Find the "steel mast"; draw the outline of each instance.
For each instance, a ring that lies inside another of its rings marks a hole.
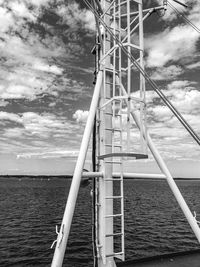
[[[145,177],[146,174],[124,173],[125,162],[129,160],[147,159],[147,145],[163,174],[158,177],[166,179],[175,197],[197,238],[200,243],[200,230],[196,220],[189,209],[169,171],[146,130],[146,111],[145,88],[145,79],[150,84],[194,138],[200,143],[199,138],[158,88],[145,71],[144,66],[143,21],[151,15],[154,11],[166,9],[167,0],[162,1],[164,5],[143,10],[143,0],[93,0],[93,5],[87,0],[83,0],[95,15],[97,28],[97,42],[95,49],[97,60],[96,69],[97,77],[93,96],[77,162],[61,226],[56,241],[56,247],[51,267],[61,267],[63,262],[65,252],[78,193],[82,176],[96,179],[95,195],[95,210],[96,246],[98,267],[116,267],[115,258],[125,260],[124,229],[124,202],[123,177]],[[95,172],[83,173],[84,165],[91,135],[93,131],[94,120],[96,120],[96,141],[95,156],[96,168]]]
[[[103,73],[103,83],[101,89],[100,98],[97,115],[97,146],[96,150],[98,159],[96,169],[104,175],[97,180],[96,195],[96,244],[98,259],[98,267],[115,267],[115,257],[121,260],[125,260],[124,228],[124,199],[123,184],[124,160],[134,159],[142,159],[147,158],[146,149],[147,145],[145,140],[146,130],[145,80],[143,76],[134,69],[131,60],[122,50],[118,43],[119,40],[127,49],[128,53],[136,55],[141,68],[144,68],[143,55],[144,51],[143,32],[143,12],[142,1],[120,1],[103,0],[94,2],[94,9],[101,14],[101,19],[103,23],[97,19],[98,45],[96,48],[97,57],[99,62],[97,72],[102,69]],[[139,119],[141,127],[134,126],[131,120],[131,109],[139,110]],[[116,169],[119,173],[119,177],[114,178],[112,174]],[[139,93],[137,97],[133,97],[133,92],[139,89]],[[126,95],[122,91],[125,87]],[[130,12],[134,10],[134,15]],[[135,32],[135,39],[133,37]],[[132,138],[135,136],[139,138]]]

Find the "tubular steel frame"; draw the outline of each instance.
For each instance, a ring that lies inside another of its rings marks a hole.
[[[168,169],[160,155],[146,129],[146,112],[145,89],[145,79],[149,83],[190,133],[196,141],[200,144],[199,138],[193,130],[176,110],[146,73],[144,69],[143,55],[144,51],[143,32],[143,21],[148,17],[156,10],[167,9],[165,5],[144,10],[142,4],[142,0],[93,0],[92,6],[88,0],[83,0],[93,12],[95,16],[97,29],[96,59],[96,68],[97,78],[89,114],[84,133],[78,158],[76,165],[62,222],[56,241],[56,246],[51,267],[61,267],[63,262],[72,220],[81,180],[82,176],[96,179],[95,188],[95,218],[97,258],[98,267],[116,267],[115,258],[125,259],[124,242],[124,207],[123,200],[124,196],[123,187],[123,177],[154,177],[166,179],[172,191],[196,236],[200,243],[200,230],[195,217],[193,216],[181,194]],[[146,174],[124,173],[123,168],[123,158],[125,154],[131,155],[132,139],[132,127],[131,118],[132,118],[140,134],[140,154],[146,153],[146,146],[148,146],[160,169],[163,174]],[[96,165],[95,172],[83,173],[83,168],[95,119],[96,117]],[[121,252],[116,252],[114,246],[116,233],[114,231],[114,217],[120,215],[121,223]],[[120,214],[116,214],[114,214],[113,207],[116,198],[120,198]],[[114,185],[117,180],[119,182],[120,190],[119,196],[114,195]],[[123,119],[123,113],[125,109],[127,121],[127,126],[124,130]],[[139,97],[132,97],[133,90],[139,89]],[[139,72],[139,79],[134,78],[137,69]],[[118,161],[111,156],[116,155],[121,156]],[[126,142],[126,152],[124,149],[124,131]],[[131,10],[134,3],[135,9]],[[118,131],[118,137],[115,136]],[[139,85],[135,84],[139,81]]]

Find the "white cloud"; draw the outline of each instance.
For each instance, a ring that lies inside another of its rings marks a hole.
[[[184,72],[182,68],[179,66],[173,65],[169,65],[171,66],[165,67],[156,68],[151,75],[151,78],[154,80],[171,80],[182,74]]]
[[[167,85],[169,86],[167,86],[169,90],[175,90],[179,89],[177,90],[182,89],[184,92],[184,89],[192,89],[196,88],[193,86],[197,83],[196,82],[185,80],[177,80],[175,81],[174,81],[169,84]]]
[[[9,102],[4,100],[0,100],[0,107],[6,107],[9,103]],[[1,90],[1,89],[0,88],[0,90]]]
[[[51,66],[47,64],[45,64],[39,61],[37,61],[33,64],[33,68],[40,71],[52,73],[56,75],[61,75],[63,73],[63,69],[58,67],[59,66],[53,65],[51,65]]]
[[[22,123],[22,120],[19,115],[18,115],[14,113],[10,113],[2,111],[0,111],[0,120],[7,120],[19,123]]]
[[[94,16],[91,11],[90,11],[86,9],[80,9],[80,8],[79,4],[74,1],[73,1],[67,5],[61,5],[57,7],[57,12],[62,18],[64,23],[68,24],[72,30],[73,29],[76,30],[81,27],[86,30],[90,31],[94,31],[95,29],[95,21]]]
[[[20,1],[13,1],[8,3],[9,8],[13,11],[16,16],[29,19],[31,21],[36,21],[36,17],[33,14],[27,7],[24,2]]]
[[[75,122],[82,123],[87,121],[87,119],[89,112],[88,111],[78,110],[73,114],[73,118],[77,121]]]
[[[62,117],[57,117],[56,115],[48,113],[44,113],[40,114],[33,112],[27,112],[20,114],[18,114],[0,111],[0,120],[8,120],[12,122],[19,123],[23,129],[23,131],[21,131],[21,134],[29,136],[33,136],[33,135],[41,137],[47,138],[54,135],[55,134],[59,134],[61,138],[66,136],[64,135],[70,134],[75,130],[76,132],[77,128],[78,127],[74,125],[70,122],[66,121],[66,118]]]
[[[191,64],[190,64],[185,67],[188,69],[192,69],[190,70],[199,69],[200,67],[200,62],[196,62]]]
[[[24,158],[38,158],[42,159],[55,158],[77,158],[79,151],[77,150],[70,151],[68,150],[60,150],[56,151],[47,151],[43,152],[25,153],[19,154],[17,155],[17,159]]]
[[[190,61],[195,58],[197,49],[196,45],[199,39],[199,34],[179,16],[179,20],[176,20],[176,24],[172,29],[169,25],[164,31],[154,34],[146,38],[146,45],[148,52],[147,63],[149,67],[161,67],[171,61],[176,62],[180,60],[184,63],[189,59]],[[200,8],[199,1],[195,0],[183,0],[182,2],[188,5],[189,8],[187,10],[178,4],[172,1],[169,2],[175,6],[175,7],[193,23],[198,27],[200,27],[200,22],[199,18]],[[169,21],[170,22],[177,19],[177,15],[169,6],[165,16],[161,17],[161,20]]]
[[[34,99],[35,97],[35,93],[33,89],[33,88],[22,85],[12,84],[8,85],[10,86],[4,88],[4,89],[0,94],[3,99],[22,99],[20,98]]]
[[[167,29],[160,33],[147,37],[145,41],[146,45],[146,48],[148,52],[147,63],[148,67],[162,67],[170,61],[176,62],[179,61],[185,62],[183,61],[188,57],[192,58],[193,55],[196,51],[196,44],[199,39],[199,34],[195,31],[191,29],[188,25],[179,25],[171,29],[167,28]]]
[[[51,0],[24,0],[28,3],[30,3],[35,6],[38,7],[46,6],[47,5],[51,2],[54,2]]]
[[[6,10],[5,8],[1,7],[0,8],[0,23],[1,27],[0,28],[0,32],[4,33],[8,31],[10,27],[14,24],[14,20],[11,13]]]

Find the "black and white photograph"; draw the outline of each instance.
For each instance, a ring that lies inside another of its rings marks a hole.
[[[200,2],[196,0],[0,0],[0,267],[200,267]]]

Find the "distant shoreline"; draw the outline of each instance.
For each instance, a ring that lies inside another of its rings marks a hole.
[[[31,178],[40,179],[43,178],[41,179],[57,178],[61,178],[70,179],[74,176],[72,175],[0,175],[0,178],[28,178],[33,179]]]
[[[0,175],[0,178],[6,178],[10,179],[14,178],[23,179],[21,178],[32,179],[47,179],[51,178],[62,179],[72,179],[73,175]],[[165,179],[155,178],[146,178],[134,177],[132,178],[123,178],[126,180],[163,180]],[[200,180],[200,178],[183,178],[175,177],[174,180]],[[84,178],[84,179],[88,179],[87,178]],[[89,179],[91,179],[92,178],[88,178]]]

